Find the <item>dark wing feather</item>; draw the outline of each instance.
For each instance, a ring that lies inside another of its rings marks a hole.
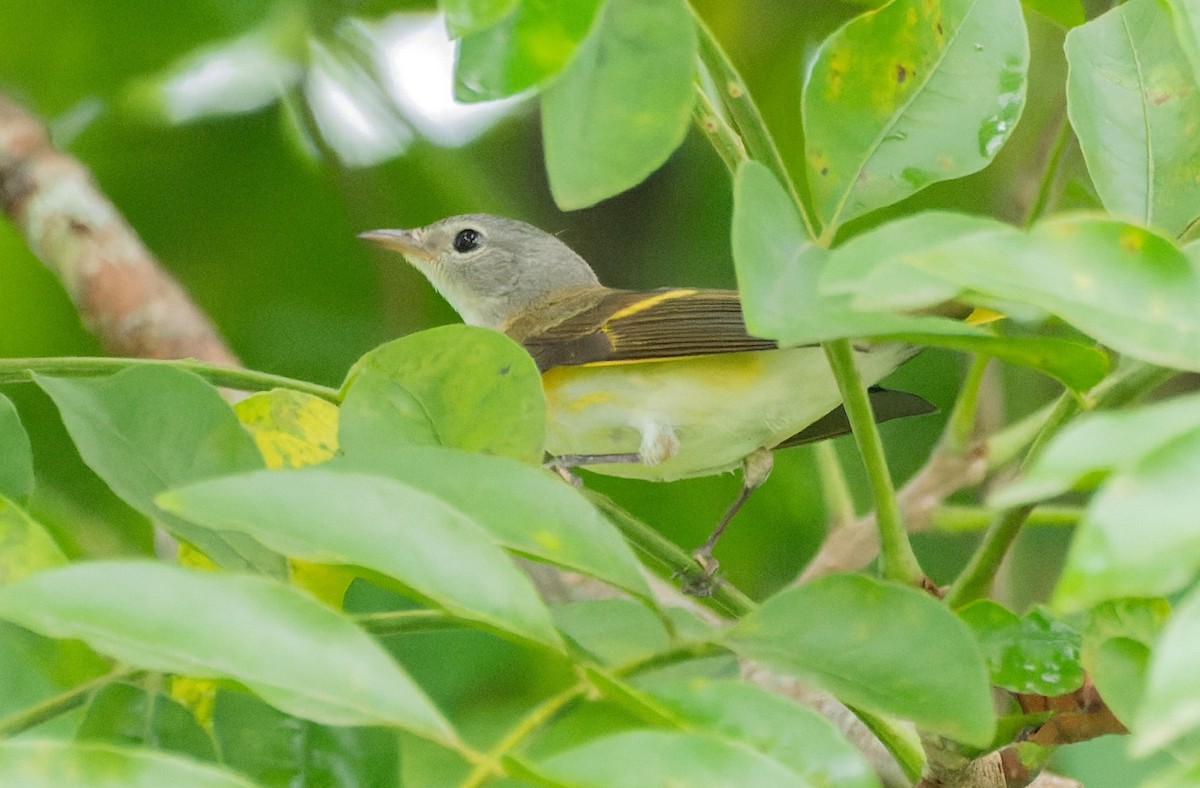
[[[610,290],[598,300],[554,325],[519,339],[544,371],[553,367],[609,362],[628,362],[712,354],[776,349],[774,341],[749,336],[745,327],[740,300],[736,290],[710,290],[666,289],[646,292]]]
[[[869,395],[876,423],[882,423],[893,419],[926,414],[934,412],[938,409],[923,398],[911,393],[886,389],[877,386],[869,388]],[[851,433],[851,428],[843,406],[839,406],[797,434],[787,439],[773,448],[777,449],[806,444]]]

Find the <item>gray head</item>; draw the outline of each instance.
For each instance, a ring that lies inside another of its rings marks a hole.
[[[500,329],[511,318],[522,313],[531,305],[554,293],[599,284],[589,264],[555,237],[521,221],[487,214],[469,214],[446,218],[424,227],[410,230],[375,230],[358,236],[399,252],[426,277],[468,324]]]

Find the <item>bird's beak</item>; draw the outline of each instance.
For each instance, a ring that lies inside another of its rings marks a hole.
[[[408,230],[381,229],[360,233],[357,237],[373,242],[385,248],[397,251],[407,257],[415,257],[425,260],[431,260],[436,257],[426,248],[420,229]]]

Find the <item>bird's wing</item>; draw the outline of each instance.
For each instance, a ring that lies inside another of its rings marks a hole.
[[[543,371],[552,367],[607,363],[624,363],[713,354],[776,349],[774,341],[749,336],[745,327],[740,299],[736,291],[708,289],[664,289],[655,291],[609,290],[593,302],[555,325],[518,338]]]
[[[873,386],[868,390],[875,422],[882,423],[894,419],[936,412],[937,408],[926,400],[915,394]],[[852,433],[848,418],[843,406],[839,406],[800,432],[772,448],[778,449],[806,444]]]

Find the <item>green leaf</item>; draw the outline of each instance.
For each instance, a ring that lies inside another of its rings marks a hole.
[[[1069,32],[1064,43],[1069,67],[1067,86],[1068,113],[1097,192],[1108,210],[1177,236],[1196,217],[1200,203],[1200,138],[1195,131],[1200,122],[1200,86],[1172,26],[1172,14],[1165,13],[1160,0],[1132,0]]]
[[[811,709],[753,685],[734,681],[710,681],[697,679],[691,681],[655,682],[643,685],[655,698],[697,730],[717,736],[732,743],[748,746],[793,770],[801,780],[816,786],[838,786],[842,788],[866,788],[879,785],[879,781],[861,753],[846,741],[830,721]]]
[[[398,737],[394,731],[385,728],[326,726],[284,714],[243,693],[222,689],[217,693],[212,712],[212,730],[224,763],[266,786],[360,786],[370,788],[401,785],[397,760]]]
[[[1034,10],[1063,27],[1071,28],[1082,24],[1087,20],[1081,0],[1022,0],[1022,4],[1028,9]]]
[[[386,344],[363,356],[352,368],[344,384],[337,440],[345,454],[377,453],[380,448],[401,445],[438,445],[507,456],[530,462],[542,461],[546,410],[538,371],[531,356],[519,345],[498,331],[461,325],[450,325],[413,334]]]
[[[26,501],[32,492],[34,483],[34,472],[31,445],[16,408],[8,398],[0,393],[0,494],[16,502]]]
[[[374,640],[340,614],[291,587],[265,577],[201,572],[154,561],[90,561],[41,572],[0,590],[0,617],[50,637],[79,639],[120,662],[138,669],[176,673],[201,678],[229,678],[240,682],[277,708],[307,719],[337,725],[392,725],[444,743],[454,743],[454,733],[423,693]]]
[[[1073,610],[1118,597],[1160,596],[1179,590],[1192,581],[1200,567],[1200,532],[1196,527],[1195,513],[1200,506],[1200,489],[1195,482],[1200,476],[1200,429],[1195,429],[1146,454],[1129,469],[1113,475],[1089,504],[1067,556],[1065,567],[1052,599],[1059,610]]]
[[[1164,4],[1169,9],[1178,43],[1191,66],[1193,79],[1200,83],[1200,8],[1188,0],[1165,0]]]
[[[969,630],[951,611],[923,592],[855,575],[832,575],[775,595],[729,630],[723,641],[737,653],[799,676],[833,693],[844,703],[910,719],[922,729],[980,747],[990,742],[994,721],[986,666]]]
[[[1097,484],[1112,472],[1130,469],[1152,452],[1177,439],[1200,428],[1200,395],[1187,395],[1129,410],[1089,413],[1068,424],[1038,455],[1020,479],[990,497],[988,504],[1005,507],[1029,503]]]
[[[928,315],[914,316],[857,307],[851,295],[860,276],[877,285],[887,280],[886,292],[904,308],[912,301],[927,307],[945,301],[945,293],[955,294],[960,288],[902,263],[906,254],[928,248],[931,238],[940,240],[1003,226],[992,221],[956,214],[928,213],[897,221],[858,237],[832,253],[808,241],[790,197],[765,165],[750,161],[740,166],[735,179],[732,245],[747,325],[753,334],[774,339],[788,346],[845,338],[893,339],[992,355],[1008,362],[1037,369],[1080,391],[1099,381],[1108,370],[1107,356],[1095,349],[1059,339],[998,337],[962,321]],[[872,279],[874,265],[884,272]]]
[[[991,600],[977,600],[957,612],[974,633],[987,662],[992,684],[1019,693],[1030,693],[1051,696],[1072,692],[1083,685],[1084,675],[1080,662],[1081,634],[1037,608],[1020,617]]]
[[[68,432],[86,463],[117,495],[146,516],[162,523],[173,535],[196,546],[219,565],[231,569],[255,569],[281,578],[287,571],[282,559],[245,536],[218,534],[163,515],[153,504],[153,497],[169,487],[209,477],[262,467],[263,461],[252,439],[214,388],[192,373],[164,367],[133,367],[108,377],[75,379],[35,375],[35,382],[55,401]]]
[[[494,457],[435,447],[388,447],[373,456],[365,457],[351,453],[327,466],[332,470],[351,469],[383,474],[440,498],[484,527],[500,545],[523,555],[596,577],[647,600],[651,595],[635,555],[615,527],[575,489],[547,471],[501,457]]]
[[[512,11],[518,0],[438,0],[438,5],[444,16],[448,31],[453,38],[458,38],[493,25],[506,15]]]
[[[831,238],[833,229],[855,217],[907,197],[932,183],[976,172],[988,164],[1011,133],[1024,107],[1029,50],[1021,7],[1016,0],[897,0],[848,22],[821,45],[803,88],[803,115],[809,183],[817,213]]]
[[[30,788],[60,788],[67,785],[77,788],[112,788],[119,785],[134,788],[157,786],[187,786],[191,788],[254,788],[254,784],[239,774],[215,766],[154,750],[127,748],[98,743],[77,743],[42,740],[0,741],[0,784]]]
[[[554,619],[560,630],[579,648],[585,650],[599,663],[605,665],[620,665],[648,658],[669,648],[671,640],[660,619],[644,606],[625,599],[604,599],[574,602],[554,608]]]
[[[189,710],[168,696],[124,683],[112,683],[100,690],[88,703],[86,715],[79,727],[77,738],[82,741],[90,740],[133,747],[142,746],[170,751],[208,761],[217,760],[212,741]]]
[[[459,101],[474,101],[504,98],[541,85],[558,73],[568,64],[592,27],[601,3],[597,0],[510,0],[505,5],[516,8],[492,25],[479,25],[459,42],[455,73],[455,95]]]
[[[6,585],[42,569],[66,563],[66,558],[57,544],[47,531],[15,503],[0,495],[0,586]]]
[[[1160,365],[1200,370],[1200,314],[1193,306],[1200,301],[1200,277],[1195,266],[1171,241],[1149,230],[1111,218],[1079,215],[1057,217],[1038,223],[1028,234],[1005,226],[994,231],[961,234],[887,261],[885,265],[910,267],[921,273],[929,307],[951,294],[982,306],[1023,305],[1057,316],[1117,351]],[[853,305],[859,309],[914,308],[919,305],[911,292],[896,288],[895,276],[868,277],[854,284]],[[938,290],[927,285],[931,276],[954,286]]]
[[[773,786],[800,788],[809,785],[798,773],[760,753],[699,733],[651,730],[632,730],[592,740],[586,744],[557,754],[533,765],[538,776],[581,788],[629,788],[652,785],[683,785],[703,788],[742,785],[766,788]]]
[[[423,491],[382,476],[318,469],[262,471],[210,480],[169,491],[157,499],[163,508],[209,528],[248,534],[290,556],[313,562],[357,565],[382,574],[454,616],[479,623],[491,629],[561,650],[562,645],[548,612],[527,576],[521,572],[482,526],[446,502]]]
[[[1200,591],[1193,590],[1178,607],[1164,628],[1152,654],[1143,700],[1138,709],[1132,745],[1133,754],[1141,756],[1163,748],[1200,729],[1200,705],[1195,701],[1200,695],[1200,671],[1196,671],[1196,654],[1200,652]]]
[[[697,42],[693,18],[684,0],[607,0],[597,25],[577,53],[572,63],[543,95],[542,114],[545,160],[552,194],[557,205],[564,210],[582,209],[637,185],[658,168],[683,141],[689,126],[694,101],[693,78],[696,68]]]

